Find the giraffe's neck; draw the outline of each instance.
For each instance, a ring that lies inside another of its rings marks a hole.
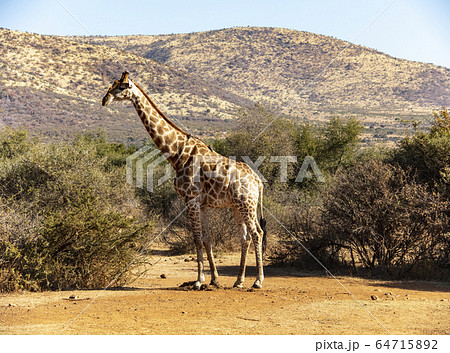
[[[149,97],[145,94],[141,88],[134,84],[133,91],[132,101],[139,116],[147,131],[159,150],[167,157],[172,166],[176,169],[189,157],[184,155],[190,151],[184,147],[189,141],[190,135],[178,127],[164,116]]]

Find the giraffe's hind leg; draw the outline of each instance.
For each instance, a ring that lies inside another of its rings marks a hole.
[[[218,272],[215,263],[212,250],[211,237],[209,229],[209,224],[207,215],[206,208],[202,208],[201,211],[202,233],[203,237],[202,237],[210,267],[211,275],[211,280],[210,284],[219,287],[220,285],[218,278]]]
[[[251,240],[250,236],[248,234],[246,225],[240,213],[237,209],[233,208],[234,213],[238,226],[240,234],[241,244],[241,257],[239,273],[236,281],[233,287],[242,288],[245,279],[245,275],[247,255]]]
[[[262,288],[262,283],[264,279],[263,267],[262,244],[263,232],[260,226],[257,217],[256,204],[255,207],[251,206],[244,207],[240,212],[243,219],[248,232],[250,236],[253,241],[255,247],[255,251],[257,272],[257,276],[252,288]]]
[[[252,221],[253,226],[249,226],[251,230],[250,231],[251,236],[253,240],[255,248],[256,263],[257,269],[257,276],[255,281],[252,287],[255,288],[262,288],[262,283],[264,279],[262,248],[263,232],[258,222],[256,216]],[[256,210],[254,214],[256,215]]]

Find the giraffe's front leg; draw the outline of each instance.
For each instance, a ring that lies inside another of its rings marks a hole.
[[[211,237],[209,229],[209,224],[206,209],[202,207],[201,211],[202,231],[203,238],[202,238],[205,248],[210,267],[211,275],[211,280],[210,284],[220,288],[220,284],[218,278],[218,272],[216,267],[212,250]]]
[[[257,276],[255,281],[252,287],[255,288],[262,288],[262,283],[264,279],[263,268],[262,244],[263,233],[258,223],[255,222],[255,227],[256,229],[252,231],[252,236],[255,248],[256,263],[257,269]]]
[[[195,289],[199,289],[201,288],[201,284],[205,281],[204,269],[203,258],[203,246],[202,241],[200,236],[194,235],[194,237],[197,253],[197,257],[198,275],[193,287]]]
[[[202,232],[200,212],[200,206],[197,204],[189,204],[188,206],[191,223],[192,230],[194,234],[194,240],[196,248],[197,254],[198,275],[193,287],[195,289],[200,289],[201,285],[205,280],[203,258],[203,251]]]
[[[250,236],[248,235],[247,228],[238,210],[233,209],[238,226],[240,234],[241,242],[241,257],[239,273],[236,281],[233,286],[238,288],[242,288],[245,278],[247,255],[250,244]]]

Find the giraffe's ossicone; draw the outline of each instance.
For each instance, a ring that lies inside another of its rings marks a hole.
[[[106,106],[114,100],[128,100],[132,102],[141,120],[153,141],[161,152],[167,156],[169,161],[176,173],[174,184],[177,192],[184,201],[191,220],[192,229],[197,252],[198,276],[193,288],[199,288],[204,280],[203,253],[203,247],[205,248],[211,271],[211,284],[219,286],[218,275],[212,251],[211,238],[206,211],[206,207],[217,208],[231,207],[239,227],[242,246],[240,268],[238,276],[234,286],[242,287],[244,282],[247,254],[252,239],[255,247],[257,274],[253,287],[261,288],[264,277],[263,271],[262,245],[265,232],[260,225],[266,226],[262,214],[262,206],[263,184],[257,174],[246,164],[242,162],[237,162],[221,155],[212,150],[201,140],[192,136],[176,125],[166,117],[143,90],[129,78],[129,74],[125,71],[119,80],[115,80],[103,99],[102,104]],[[258,200],[260,204],[261,219],[258,223],[257,212]]]

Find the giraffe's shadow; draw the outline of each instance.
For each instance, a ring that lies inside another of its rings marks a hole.
[[[264,275],[266,279],[272,277],[294,277],[299,278],[312,276],[317,277],[326,276],[325,274],[318,271],[312,271],[302,270],[292,266],[268,265],[264,267]],[[191,291],[195,281],[188,281],[175,286],[123,286],[112,287],[107,289],[109,291],[179,291]],[[227,278],[226,282],[234,281],[238,274],[240,269],[239,265],[219,265],[217,267],[219,274],[219,280],[225,277]],[[202,290],[210,291],[221,290],[238,290],[238,289],[226,286],[217,287],[206,285],[209,281],[210,272],[207,264],[204,271],[206,278],[205,284]],[[246,277],[249,284],[249,288],[244,287],[243,291],[249,290],[252,282],[252,278],[256,277],[257,273],[257,267],[253,265],[248,265],[246,268]]]
[[[266,278],[275,277],[309,277],[312,275],[317,276],[322,275],[316,271],[312,272],[304,270],[296,269],[295,267],[287,266],[268,265],[264,267],[264,275]],[[237,265],[223,265],[225,266],[217,265],[219,276],[234,277],[238,275],[240,267]],[[255,277],[257,274],[257,267],[250,265],[246,267],[246,277]],[[204,271],[209,274],[208,270]]]

